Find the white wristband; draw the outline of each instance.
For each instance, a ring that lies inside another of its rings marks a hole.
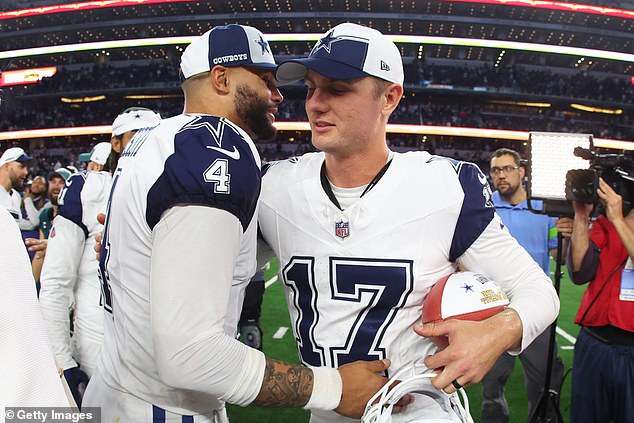
[[[313,374],[313,390],[310,398],[308,402],[304,407],[305,409],[334,410],[339,406],[342,396],[342,381],[338,370],[333,368],[325,367],[311,367]]]

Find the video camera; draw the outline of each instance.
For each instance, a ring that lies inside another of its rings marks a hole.
[[[599,205],[595,209],[601,211],[602,205],[598,200],[596,192],[599,186],[599,177],[603,178],[623,199],[623,211],[625,216],[631,210],[634,203],[634,151],[616,154],[601,154],[594,146],[593,136],[589,134],[542,132],[530,132],[528,143],[529,162],[527,169],[527,192],[529,200],[544,200],[541,210],[533,210],[529,201],[529,209],[535,212],[561,217],[573,217],[574,213],[571,200]]]
[[[566,172],[565,199],[594,204],[603,212],[602,207],[597,195],[597,190],[599,186],[599,177],[603,178],[622,198],[623,210],[623,215],[627,215],[633,206],[634,198],[634,158],[623,154],[599,154],[587,148],[577,147],[573,149],[575,156],[589,161],[590,169],[574,169]]]

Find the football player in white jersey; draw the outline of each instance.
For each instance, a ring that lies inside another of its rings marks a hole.
[[[90,153],[80,155],[79,160],[88,162],[88,170],[69,177],[58,197],[59,211],[54,220],[48,241],[41,276],[40,304],[58,367],[62,370],[77,404],[81,405],[82,393],[96,366],[103,338],[103,310],[101,304],[101,286],[98,276],[98,264],[93,249],[96,234],[102,232],[103,226],[95,219],[98,213],[105,212],[112,182],[111,173],[101,170],[111,156],[111,142],[97,143]],[[112,145],[117,144],[117,137],[131,138],[134,133],[141,128],[156,125],[160,119],[159,115],[148,109],[135,108],[126,110],[115,119],[112,128]],[[69,309],[73,304],[73,333],[71,338]]]
[[[245,25],[217,26],[188,45],[181,59],[185,105],[184,113],[162,121],[155,129],[139,131],[122,153],[114,178],[101,247],[100,270],[106,315],[104,343],[98,365],[84,397],[84,406],[102,406],[102,421],[142,422],[155,421],[201,422],[226,422],[225,401],[240,405],[303,406],[360,416],[368,399],[387,381],[380,373],[388,367],[389,361],[353,363],[338,370],[323,368],[314,371],[306,367],[285,364],[265,357],[262,353],[234,339],[245,288],[256,267],[257,202],[260,190],[260,160],[251,136],[266,140],[274,136],[273,118],[282,97],[275,84],[273,72],[276,66],[268,43],[257,29]]]
[[[303,364],[336,368],[351,361],[391,358],[390,374],[423,359],[428,369],[439,371],[430,383],[450,394],[462,385],[479,382],[502,352],[519,353],[554,320],[560,305],[550,280],[504,228],[494,209],[486,178],[475,165],[419,152],[400,154],[389,150],[386,140],[386,123],[403,95],[403,67],[398,47],[376,30],[346,22],[331,29],[317,43],[308,57],[281,63],[275,75],[280,84],[305,79],[307,86],[306,111],[310,122],[313,144],[320,152],[273,164],[263,175],[259,217],[262,234],[279,259],[298,348]],[[457,269],[458,262],[467,269],[487,275],[502,285],[512,301],[508,309],[482,322],[451,320],[420,327],[421,306],[433,283]],[[434,419],[457,420],[432,402],[418,397],[395,421]],[[311,422],[351,421],[328,412],[313,411]],[[438,353],[427,336],[449,336],[449,346]]]
[[[24,206],[27,213],[27,218],[22,217],[21,209],[22,197],[20,192],[24,191],[24,185],[28,175],[28,164],[34,159],[20,147],[12,147],[3,152],[0,158],[0,207],[6,208],[15,219],[21,230],[31,230],[39,224],[38,211],[30,197],[26,196],[24,199]]]
[[[2,415],[0,421],[5,422],[5,407],[67,407],[71,405],[61,382],[47,337],[37,299],[34,280],[30,271],[30,263],[22,242],[18,226],[10,212],[0,207],[0,282],[0,348],[0,381],[0,411]],[[6,421],[10,422],[13,415],[6,411]]]

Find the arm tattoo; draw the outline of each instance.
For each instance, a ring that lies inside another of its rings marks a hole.
[[[265,373],[260,391],[256,399],[253,404],[263,406],[278,406],[282,407],[299,406],[304,406],[308,401],[312,393],[313,385],[313,374],[312,370],[306,367],[297,365],[292,365],[268,358],[267,357]]]

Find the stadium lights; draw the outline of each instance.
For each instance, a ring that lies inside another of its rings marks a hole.
[[[431,135],[497,139],[502,139],[525,142],[529,139],[529,132],[492,129],[420,125],[388,124],[387,133],[397,133],[427,136]],[[111,128],[110,124],[109,125],[95,126],[64,128],[55,128],[0,132],[0,140],[13,140],[37,138],[46,138],[64,136],[93,135],[110,134]],[[598,147],[626,150],[634,150],[634,141],[594,138],[594,145]],[[279,131],[310,131],[309,122],[291,121],[277,121],[274,125]]]
[[[592,145],[592,135],[584,134],[554,133],[548,132],[530,132],[529,137],[529,158],[527,191],[529,197],[543,200],[566,201],[565,188],[566,174],[569,169],[586,169],[590,166],[588,161],[574,155],[573,151],[578,146],[589,150]]]
[[[492,101],[489,103],[500,104],[514,105],[521,106],[530,107],[545,108],[549,108],[552,106],[551,103],[531,102],[527,102],[511,101],[495,100],[497,101]]]
[[[122,40],[93,42],[31,48],[6,51],[0,51],[0,59],[11,59],[23,57],[64,53],[72,53],[81,51],[102,50],[106,50],[118,48],[126,48],[141,47],[158,46],[176,44],[190,44],[196,36],[184,36],[182,37],[174,37],[152,38]]]
[[[51,67],[34,68],[6,71],[0,72],[0,87],[4,86],[17,85],[34,84],[46,77],[51,77],[55,75],[57,71],[56,65]]]
[[[84,97],[76,98],[72,98],[64,97],[60,98],[60,101],[64,103],[84,103],[100,101],[107,99],[105,95],[100,95],[98,96]]]
[[[525,7],[564,11],[576,13],[584,13],[610,16],[628,19],[634,19],[634,11],[601,6],[597,6],[564,2],[560,1],[534,0],[445,0],[466,3],[486,4]]]
[[[153,4],[180,2],[190,2],[199,0],[114,0],[113,0],[104,0],[100,1],[93,1],[55,5],[40,7],[17,10],[7,11],[0,13],[0,20],[14,19],[37,15],[54,14],[60,13],[81,11],[93,9],[105,9],[126,6],[133,6]]]
[[[94,9],[107,9],[116,7],[179,2],[197,2],[200,0],[129,0],[125,1],[117,0],[102,0],[55,5],[18,10],[8,11],[0,13],[0,20],[13,19],[36,15],[51,14],[79,11]],[[487,4],[524,7],[566,11],[574,13],[580,13],[600,15],[617,17],[627,19],[634,19],[634,11],[607,7],[543,0],[445,0],[451,1],[481,4]]]
[[[111,125],[101,125],[99,126],[69,127],[67,128],[55,128],[37,129],[14,131],[4,132],[0,133],[0,140],[14,140],[36,138],[64,137],[69,136],[94,135],[111,134],[112,129]]]
[[[623,109],[612,109],[598,108],[574,103],[569,105],[571,106],[569,107],[580,110],[588,112],[600,113],[605,114],[619,115],[623,113]]]
[[[387,35],[394,43],[413,44],[446,45],[528,51],[543,53],[591,57],[619,61],[634,63],[634,54],[612,51],[553,45],[510,41],[449,37],[402,35]],[[179,36],[173,37],[147,38],[93,42],[30,48],[16,50],[0,51],[0,59],[13,59],[23,57],[76,52],[80,51],[105,50],[119,48],[126,48],[190,44],[196,36]],[[322,34],[310,33],[277,33],[265,35],[269,42],[298,42],[315,41],[322,37]]]
[[[175,98],[182,98],[184,94],[158,94],[154,95],[128,95],[123,97],[126,99],[142,100],[147,99],[154,99]]]

